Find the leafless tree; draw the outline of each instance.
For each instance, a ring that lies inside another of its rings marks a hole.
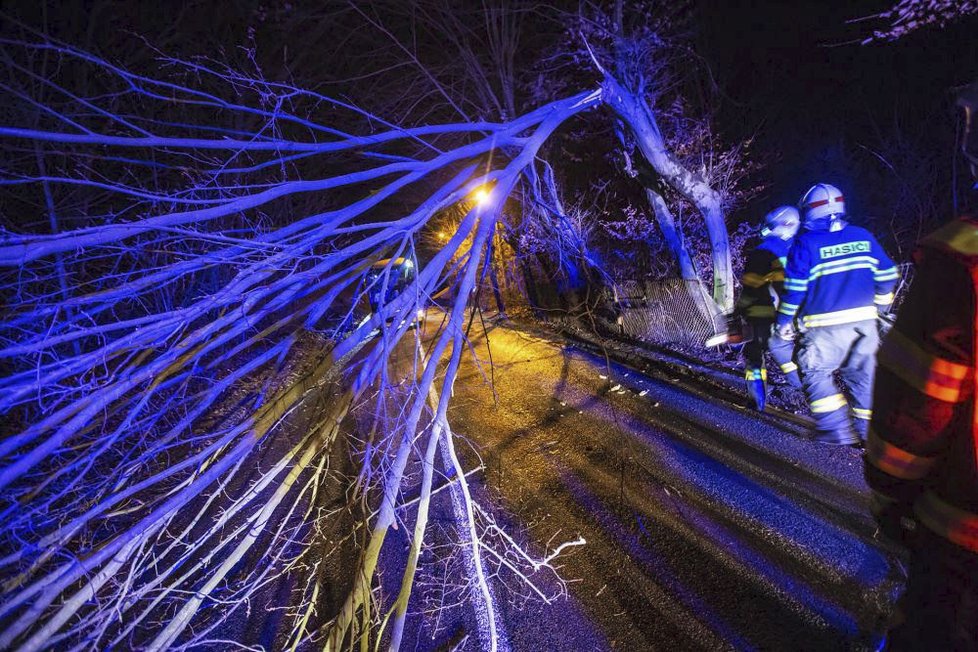
[[[600,91],[582,92],[503,123],[476,121],[403,129],[342,101],[201,61],[163,60],[171,78],[144,76],[63,43],[3,41],[4,45],[15,105],[1,131],[8,163],[3,180],[11,189],[89,189],[100,203],[83,214],[69,213],[57,233],[41,220],[12,220],[17,194],[4,210],[11,228],[0,243],[6,301],[1,354],[10,367],[0,386],[0,408],[22,426],[0,441],[4,566],[0,646],[36,649],[84,640],[96,645],[121,644],[139,626],[154,632],[146,647],[158,649],[205,639],[213,625],[184,634],[206,601],[219,599],[233,612],[275,574],[300,563],[310,540],[295,556],[231,582],[232,571],[270,527],[284,543],[296,534],[284,525],[316,493],[321,465],[351,404],[387,377],[387,358],[437,291],[452,288],[445,324],[418,357],[407,410],[366,465],[385,460],[378,478],[380,498],[354,590],[329,632],[338,646],[367,606],[379,550],[392,523],[405,470],[412,459],[423,468],[422,504],[428,503],[438,443],[453,449],[444,413],[465,344],[464,315],[501,208],[550,133],[565,120],[600,103]],[[241,486],[242,469],[312,394],[331,396],[315,425],[256,479]],[[457,230],[428,261],[418,259],[415,243],[432,216],[461,202],[467,206]],[[298,378],[283,378],[302,332],[332,317],[327,351]],[[398,258],[419,269],[410,284],[359,322],[349,296],[392,283]],[[35,67],[40,52],[60,71],[93,66],[108,86],[85,96],[61,81],[70,75],[41,76]],[[309,117],[322,105],[380,127],[357,136]],[[392,616],[395,635],[401,629],[414,566],[410,566]],[[468,142],[444,151],[430,142],[452,132],[469,134]],[[267,215],[290,209],[283,199],[308,212],[273,221]],[[415,531],[423,536],[426,510],[419,506]],[[42,118],[25,124],[23,106],[32,107]],[[40,85],[51,91],[42,105],[32,94]],[[155,629],[151,624],[170,608],[173,615]],[[299,617],[295,640],[309,637]],[[483,202],[470,200],[479,187],[487,192]],[[318,211],[302,198],[318,194]]]
[[[881,41],[892,41],[903,37],[919,29],[930,26],[943,27],[967,16],[978,14],[978,0],[900,0],[891,7],[881,13],[861,18],[860,21],[871,21],[884,23],[883,27],[874,30],[871,35],[864,39],[863,44]]]
[[[29,650],[71,646],[187,647],[210,640],[222,622],[281,574],[313,565],[317,534],[337,514],[315,507],[347,413],[370,396],[381,402],[397,374],[409,381],[395,418],[367,439],[350,503],[361,504],[364,536],[352,587],[335,617],[323,624],[312,618],[323,579],[314,572],[291,610],[290,648],[319,639],[330,649],[386,638],[395,650],[401,640],[425,535],[440,453],[462,495],[461,544],[470,551],[473,592],[488,593],[491,570],[503,566],[527,583],[573,541],[557,544],[541,556],[498,554],[485,537],[515,547],[472,500],[446,413],[461,360],[474,292],[487,272],[501,222],[518,213],[544,235],[553,256],[578,264],[585,255],[588,215],[565,208],[557,175],[544,154],[553,132],[583,113],[606,104],[620,123],[619,130],[669,185],[713,220],[722,219],[722,199],[700,173],[693,173],[668,149],[640,75],[624,81],[632,63],[595,49],[590,84],[528,107],[519,102],[512,59],[519,43],[518,17],[487,5],[489,62],[466,59],[465,32],[456,31],[461,73],[431,74],[418,96],[442,98],[422,119],[399,96],[384,116],[344,99],[266,77],[248,51],[249,73],[205,59],[180,60],[154,52],[156,73],[144,73],[46,37],[1,38],[5,93],[0,131],[4,154],[0,271],[5,304],[0,334],[0,408],[8,431],[0,442],[0,563],[7,579],[0,588],[0,647]],[[411,468],[421,471],[408,563],[392,604],[375,603],[375,577],[381,549],[403,506],[399,501]],[[447,211],[458,216],[437,247],[421,254],[421,244]],[[723,256],[713,258],[718,300],[726,302],[730,287]],[[286,423],[309,410],[314,416],[298,437],[285,438]],[[423,336],[413,325],[425,310],[444,317]],[[269,565],[242,565],[258,545],[272,551]],[[377,16],[349,4],[348,11],[386,31]],[[388,40],[409,63],[415,55],[397,35]],[[438,3],[416,3],[444,21],[453,20]],[[407,349],[409,369],[393,369],[394,352]],[[367,294],[382,297],[369,311],[359,311]],[[460,96],[457,83],[476,90]]]

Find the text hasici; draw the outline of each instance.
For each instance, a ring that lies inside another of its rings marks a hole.
[[[857,253],[869,253],[871,249],[870,241],[857,241],[822,247],[818,250],[821,260]]]

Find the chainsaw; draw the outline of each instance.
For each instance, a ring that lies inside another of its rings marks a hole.
[[[752,340],[754,336],[752,327],[743,317],[736,313],[727,316],[726,325],[726,331],[717,334],[709,338],[705,342],[705,347],[710,348],[722,345],[740,346]]]

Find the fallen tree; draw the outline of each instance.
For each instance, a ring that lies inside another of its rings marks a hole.
[[[0,648],[31,650],[70,646],[182,648],[202,643],[274,577],[308,562],[318,525],[332,517],[314,502],[349,408],[391,384],[390,356],[399,345],[415,347],[408,393],[394,426],[360,451],[361,479],[350,501],[364,500],[366,536],[352,587],[340,610],[324,624],[311,621],[320,584],[314,583],[293,606],[292,647],[323,640],[329,650],[368,643],[389,633],[392,648],[399,646],[424,535],[439,449],[444,446],[466,503],[465,541],[475,555],[475,588],[487,591],[488,575],[481,560],[477,507],[473,505],[445,414],[462,357],[472,296],[486,275],[498,222],[515,190],[546,205],[554,201],[540,149],[563,123],[610,100],[619,119],[640,138],[649,116],[630,109],[636,99],[607,72],[600,87],[574,93],[504,121],[472,121],[403,128],[342,100],[206,62],[162,59],[167,78],[141,74],[61,42],[3,40],[10,92],[0,131],[7,157],[5,214],[38,215],[40,195],[49,219],[14,219],[0,240],[0,272],[7,301],[0,330],[0,412],[13,427],[0,441],[0,566],[6,579],[0,589]],[[393,605],[374,605],[375,571],[411,464],[421,469],[421,488],[408,564]],[[460,207],[461,219],[437,251],[421,251],[420,238],[438,213]],[[422,335],[412,326],[448,287],[441,326]],[[293,359],[309,330],[321,333],[323,350],[299,372]],[[291,417],[311,408],[315,416],[296,441],[276,441]],[[552,551],[538,560],[524,552],[525,580],[553,559]],[[270,565],[243,564],[259,543],[273,553]],[[86,93],[64,81],[85,74],[100,82]],[[405,264],[417,270],[398,292],[389,292]],[[386,299],[362,312],[363,297],[375,292]],[[271,461],[254,472],[255,455],[268,450]],[[535,211],[536,220],[554,219],[555,211]],[[462,144],[439,146],[446,135]],[[48,67],[73,74],[43,75]]]

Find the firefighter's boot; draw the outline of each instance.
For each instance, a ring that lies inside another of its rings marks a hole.
[[[854,428],[862,443],[866,443],[867,439],[870,421],[872,417],[872,410],[864,408],[852,407],[853,417],[853,422]]]
[[[843,394],[835,393],[811,401],[810,405],[816,424],[814,439],[819,442],[834,445],[852,445],[860,442],[859,436],[853,427],[849,417],[849,406]]]
[[[802,389],[802,383],[797,366],[794,362],[790,361],[780,366],[786,377],[789,384],[796,389]]]
[[[804,387],[815,422],[814,440],[819,442],[834,445],[851,445],[859,443],[860,439],[853,427],[850,417],[850,409],[848,401],[835,384],[832,371],[824,369],[816,368],[806,371],[804,378]]]
[[[762,368],[748,368],[745,374],[745,378],[748,398],[750,407],[759,411],[764,411],[766,404],[766,369]]]

